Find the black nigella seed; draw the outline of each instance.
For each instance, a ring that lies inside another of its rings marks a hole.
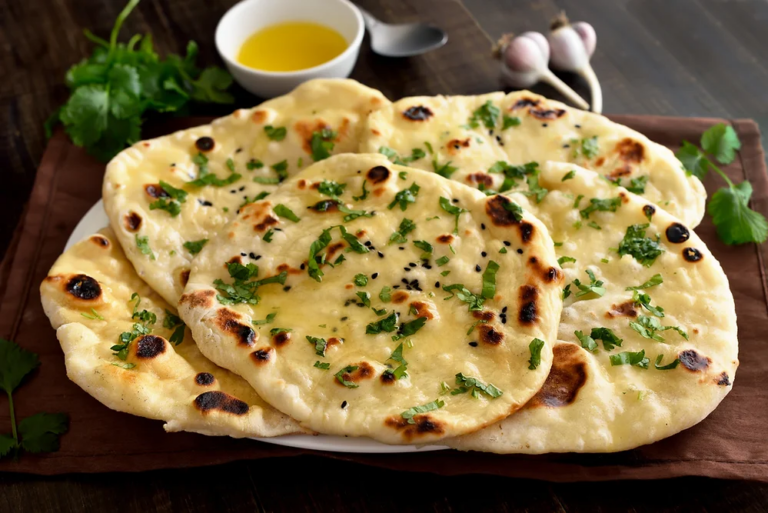
[[[259,260],[261,257],[261,255],[256,255],[254,258],[254,260]]]
[[[410,265],[409,266],[413,268],[413,267],[417,267],[417,264],[412,262],[408,264]]]
[[[291,286],[286,286],[282,289],[286,292],[288,292],[291,288]]]
[[[346,400],[342,402],[341,407],[342,409],[347,408],[345,407],[349,404],[348,403]]]
[[[393,285],[392,288],[395,289],[399,289],[400,287],[400,285]]]
[[[564,143],[563,148],[566,149],[570,148],[570,145],[569,144],[565,144]]]
[[[427,269],[431,269],[432,267],[431,265],[425,262],[425,263],[422,264],[422,267]]]
[[[368,247],[372,246],[372,242],[371,241],[367,241],[363,244]]]
[[[245,190],[245,186],[241,186],[238,190],[241,192],[244,190]]]
[[[237,193],[237,190],[233,189],[234,190],[230,190],[230,193],[233,194]]]
[[[503,241],[503,244],[508,247],[512,245],[511,244],[509,241]]]
[[[210,137],[205,136],[197,139],[195,145],[197,149],[203,152],[209,151],[213,149],[215,144],[214,140]]]
[[[573,125],[575,126],[575,128],[579,129],[582,127],[580,126],[582,125],[578,124]]]
[[[478,342],[474,341],[470,342],[469,341],[469,345],[472,347],[476,347],[478,346]]]
[[[412,269],[409,267],[404,267],[404,271],[408,272]]]
[[[379,273],[373,273],[372,275],[372,279],[376,279],[378,277]]]
[[[486,227],[484,223],[481,223],[481,229],[484,230],[486,229]]]
[[[507,322],[507,318],[508,317],[505,316],[501,317],[501,320],[502,324],[506,324]]]
[[[547,123],[543,123],[542,126],[542,127],[546,127],[549,125]]]
[[[503,140],[502,142],[500,135],[499,137],[497,134],[496,139],[497,143],[501,146],[504,146]]]
[[[440,288],[440,282],[438,281],[436,282],[435,283],[435,288]]]
[[[476,271],[477,272],[481,272],[481,267],[480,265],[476,265],[475,269]]]
[[[503,307],[502,312],[502,313],[506,313],[508,311],[508,307],[507,306]]]
[[[401,282],[407,285],[409,284],[409,281],[407,279],[403,278],[402,280],[401,278]]]
[[[198,202],[200,205],[208,207],[209,206],[213,206],[213,203],[209,202],[211,201],[200,199],[198,199]]]
[[[256,259],[257,257],[257,256],[254,252],[250,252],[248,256],[252,259]]]
[[[487,252],[483,251],[482,253],[481,251],[481,255],[483,258],[487,257]]]
[[[405,249],[404,247],[399,247],[399,251],[400,249],[401,251]]]
[[[517,249],[517,253],[519,254],[523,254],[523,250],[521,249]]]
[[[301,264],[300,265],[300,269],[303,270],[305,269],[305,264],[303,263]]]
[[[174,167],[176,166],[176,163],[170,163],[172,164],[169,166]]]
[[[345,321],[349,319],[347,318],[349,317],[345,316],[340,319],[341,321]]]
[[[235,151],[235,153],[239,153],[242,152],[242,148],[237,148]]]
[[[240,256],[245,256],[245,253],[240,253]]]
[[[455,198],[453,199],[452,200],[453,203],[458,203],[459,201],[459,199]]]
[[[384,254],[383,253],[379,251],[378,253],[377,253],[380,258],[384,258]]]
[[[489,129],[488,131],[488,135],[492,136],[494,131],[492,130],[494,129]]]

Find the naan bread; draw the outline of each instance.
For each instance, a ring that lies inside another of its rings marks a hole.
[[[274,190],[279,179],[292,175],[326,154],[356,151],[363,120],[368,113],[389,103],[381,93],[351,80],[318,79],[306,82],[287,95],[266,102],[249,110],[242,109],[212,123],[151,140],[140,142],[117,155],[108,165],[103,187],[103,196],[107,214],[121,244],[140,276],[171,304],[176,304],[185,284],[191,262],[202,241],[213,238],[245,203]],[[200,177],[205,168],[219,180],[218,184],[195,186],[191,183]],[[187,194],[183,203],[174,197],[174,190],[161,186],[160,180]],[[174,202],[175,206],[152,210],[151,205]],[[174,217],[169,210],[174,208],[179,211]]]
[[[730,391],[738,364],[737,328],[734,301],[722,268],[696,234],[669,213],[622,188],[613,186],[596,174],[568,164],[547,163],[540,176],[540,183],[550,191],[538,206],[519,194],[509,196],[541,219],[551,233],[564,269],[570,293],[565,301],[552,370],[542,390],[520,412],[477,433],[447,442],[455,448],[503,453],[588,452],[610,452],[626,450],[668,437],[703,420]],[[649,224],[645,236],[655,241],[658,233],[661,253],[653,260],[655,245],[638,237],[632,244],[622,243],[629,226]],[[623,352],[645,352],[647,369],[628,364],[613,366],[610,359]],[[689,339],[673,329],[655,331],[662,341],[645,338],[630,325],[634,323],[642,331],[644,322],[658,322],[661,327],[678,327]],[[572,282],[578,278],[584,287],[591,282],[587,269],[602,283],[606,293],[600,298],[594,292],[577,297],[581,290]],[[626,288],[647,285],[637,292],[649,295],[651,308],[663,307],[664,317],[658,317],[633,298],[633,293]],[[595,211],[582,215],[593,199],[615,198],[616,211]],[[631,254],[619,255],[617,250],[635,251],[645,245],[645,266]],[[576,330],[596,341],[594,352],[583,348]],[[599,330],[608,327],[623,342],[609,351],[611,337]],[[658,365],[667,366],[678,360],[679,364],[670,370],[655,369],[658,355],[663,355]],[[652,277],[658,273],[664,283],[653,285]]]
[[[305,431],[291,419],[267,405],[243,379],[213,364],[202,355],[184,326],[169,328],[175,311],[137,276],[118,244],[112,230],[107,228],[78,243],[60,256],[41,285],[40,290],[44,309],[57,333],[64,353],[68,377],[100,402],[112,409],[166,422],[165,431],[190,431],[208,435],[227,435],[235,437],[269,437]],[[157,317],[150,333],[138,336],[129,342],[126,361],[114,356],[111,347],[120,344],[120,333],[133,331],[134,323],[142,324],[141,320],[131,318],[136,301],[131,297],[134,292],[140,295],[139,312],[145,309]],[[177,328],[184,341],[176,345],[170,342]]]
[[[539,221],[527,213],[517,215],[511,202],[502,196],[488,197],[474,189],[423,171],[393,165],[380,155],[340,155],[316,164],[284,184],[267,199],[245,206],[238,217],[193,260],[191,276],[178,307],[203,353],[216,363],[244,377],[266,401],[314,431],[347,436],[367,436],[386,443],[424,443],[477,430],[518,410],[542,385],[550,368],[551,352],[561,308],[562,273],[555,262],[551,239]],[[244,282],[252,275],[242,264],[258,264],[257,279],[272,281],[257,288],[261,300],[251,299],[251,286],[233,282],[236,275]],[[444,287],[461,283],[451,294]]]
[[[497,161],[506,161],[514,165],[551,160],[574,163],[593,170],[642,194],[647,199],[658,204],[694,228],[703,218],[706,193],[699,179],[686,175],[681,164],[667,148],[652,142],[644,136],[603,116],[573,108],[526,91],[505,94],[500,92],[477,96],[417,97],[402,99],[371,115],[367,121],[360,152],[375,152],[387,147],[407,162],[416,148],[427,154],[409,163],[412,167],[438,171],[465,184],[503,192],[510,187],[503,186],[505,174],[489,171]]]

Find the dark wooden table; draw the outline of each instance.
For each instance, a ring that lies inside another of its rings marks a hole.
[[[444,478],[428,474],[396,473],[313,457],[233,463],[219,467],[134,474],[84,475],[50,478],[10,474],[0,474],[0,512],[47,511],[427,511],[768,511],[768,484],[690,478],[653,482],[624,482],[581,484],[556,484],[482,476]],[[748,117],[768,127],[768,0],[464,0],[464,6],[491,41],[507,31],[544,30],[548,22],[560,9],[566,9],[571,19],[591,21],[600,39],[593,64],[604,88],[605,112],[694,116]],[[0,256],[4,252],[27,199],[45,144],[42,126],[49,113],[67,97],[62,77],[69,66],[89,53],[90,46],[80,33],[85,26],[100,34],[106,34],[124,2],[116,0],[4,0],[0,2],[0,206]],[[151,30],[161,51],[180,51],[187,40],[194,39],[200,44],[202,62],[217,63],[212,40],[214,25],[231,0],[145,0],[125,25],[128,33]],[[387,0],[361,2],[387,21],[399,21]],[[195,114],[226,114],[232,107],[207,107]],[[250,106],[255,100],[239,90],[238,105]],[[565,77],[586,98],[589,94],[577,79]],[[364,47],[361,64],[377,63]],[[536,92],[556,96],[548,87],[536,87]],[[377,72],[386,72],[388,66],[380,63]],[[471,78],[472,69],[460,70]],[[457,28],[452,41],[462,35]]]

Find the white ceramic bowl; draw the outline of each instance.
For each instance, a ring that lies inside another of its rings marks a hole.
[[[364,22],[358,9],[346,0],[244,0],[234,6],[222,17],[216,29],[215,40],[218,51],[235,80],[247,90],[261,97],[269,98],[287,93],[304,81],[315,78],[347,78],[355,65],[364,33]],[[236,60],[240,47],[247,38],[257,31],[267,26],[286,21],[307,21],[325,25],[336,30],[347,40],[348,48],[336,58],[315,67],[293,72],[274,72],[258,70],[240,64]]]

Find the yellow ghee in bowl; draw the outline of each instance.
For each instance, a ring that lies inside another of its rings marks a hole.
[[[340,33],[333,29],[321,24],[310,22],[291,21],[276,24],[260,29],[245,40],[238,53],[237,60],[242,65],[263,71],[282,72],[290,72],[311,68],[332,60],[345,51],[349,44]]]

